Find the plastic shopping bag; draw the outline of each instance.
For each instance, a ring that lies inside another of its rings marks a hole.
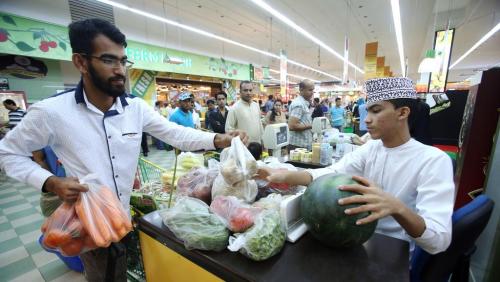
[[[243,201],[233,196],[217,196],[212,202],[209,210],[221,217],[226,227],[233,232],[241,233],[245,231],[253,225],[256,217],[261,211],[259,208],[252,207],[247,204],[243,203]]]
[[[209,160],[209,168],[202,167],[194,168],[186,174],[180,177],[177,183],[177,191],[178,195],[184,196],[188,196],[200,199],[201,200],[210,205],[211,197],[211,191],[213,183],[218,174],[218,162],[214,160]]]
[[[52,249],[57,250],[65,256],[75,256],[90,249],[94,249],[95,245],[90,241],[86,232],[76,214],[74,204],[69,204],[64,202],[54,211],[50,217],[46,219],[41,228],[42,233],[44,234],[42,244],[48,249]]]
[[[279,253],[283,247],[285,242],[285,232],[278,212],[274,210],[265,210],[258,215],[253,227],[249,229],[244,233],[238,233],[230,237],[228,249],[234,252],[238,251],[252,260],[259,261],[265,260]]]
[[[216,215],[210,213],[208,205],[201,200],[189,197],[181,197],[172,208],[161,211],[160,214],[164,223],[176,237],[183,241],[187,250],[194,249],[220,251],[224,249],[228,244],[229,232],[220,218]]]
[[[246,180],[250,180],[257,172],[257,164],[254,158],[248,150],[243,143],[240,138],[233,138],[231,142],[230,148],[224,151],[221,155],[221,173],[223,177],[227,184],[232,185]]]
[[[252,179],[257,172],[257,163],[251,154],[239,138],[232,138],[231,147],[222,151],[221,158],[220,173],[214,181],[212,188],[212,199],[220,195],[237,197],[249,203],[253,202],[257,194],[257,183]]]
[[[75,211],[85,230],[94,243],[96,247],[108,247],[113,242],[119,242],[127,234],[132,230],[132,225],[130,220],[121,203],[114,192],[106,186],[97,184],[91,174],[81,180],[81,183],[87,185],[89,189],[87,192],[81,193],[75,204]]]

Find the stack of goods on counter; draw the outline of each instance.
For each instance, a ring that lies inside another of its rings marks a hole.
[[[194,249],[220,251],[227,247],[232,251],[239,252],[252,260],[261,261],[279,253],[285,243],[285,233],[279,214],[279,207],[283,197],[274,193],[255,202],[258,190],[256,181],[252,179],[257,174],[257,163],[239,138],[233,138],[231,147],[223,151],[220,158],[220,164],[209,161],[208,168],[200,167],[194,168],[178,179],[177,186],[177,199],[173,207],[160,212],[164,223],[184,244],[187,249]]]
[[[116,195],[107,187],[94,184],[87,184],[89,187],[89,191],[81,194],[77,201],[73,204],[63,203],[43,224],[41,230],[43,234],[42,244],[45,248],[59,250],[64,256],[75,256],[87,251],[100,247],[107,247],[113,242],[118,242],[128,233],[132,230],[132,225],[130,220]]]

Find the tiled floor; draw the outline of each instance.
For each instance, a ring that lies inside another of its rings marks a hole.
[[[67,281],[76,282],[85,280],[82,274],[70,270],[65,265],[56,255],[44,251],[38,243],[38,239],[41,234],[40,227],[44,219],[40,211],[39,202],[40,192],[33,188],[8,177],[0,171],[0,281],[19,281],[23,282],[48,281]],[[146,159],[163,167],[170,168],[174,157],[173,151],[157,150],[150,146],[150,153]]]

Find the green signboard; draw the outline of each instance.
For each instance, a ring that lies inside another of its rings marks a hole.
[[[151,45],[128,40],[128,45],[126,53],[130,60],[134,62],[134,68],[147,70],[188,74],[238,80],[250,80],[250,65],[227,61],[222,58],[213,58]],[[0,53],[13,54],[59,60],[70,61],[72,53],[69,41],[67,27],[52,24],[0,12]]]

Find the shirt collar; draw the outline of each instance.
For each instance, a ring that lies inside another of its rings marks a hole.
[[[83,103],[88,106],[88,101],[84,92],[83,81],[83,79],[81,79],[77,86],[75,90],[75,100],[77,104],[82,103]],[[123,94],[118,97],[120,101],[121,105],[121,109],[122,111],[124,107],[129,105],[125,98],[129,96],[128,95],[125,91]],[[116,105],[116,100],[115,103]]]
[[[302,95],[299,95],[299,99],[301,99],[303,103],[304,103],[309,107],[310,106],[310,102],[309,102],[306,100],[305,99]]]

